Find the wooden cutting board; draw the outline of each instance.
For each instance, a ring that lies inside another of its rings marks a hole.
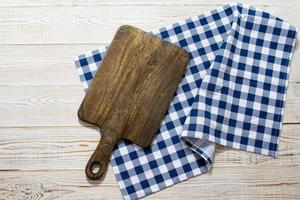
[[[86,168],[86,174],[90,179],[95,180],[99,178],[105,173],[112,151],[114,147],[120,139],[127,139],[142,147],[147,147],[151,144],[168,108],[174,94],[183,76],[189,60],[188,52],[174,45],[132,26],[125,25],[119,28],[102,62],[101,66],[97,72],[83,100],[78,112],[78,117],[82,120],[95,125],[99,127],[101,132],[101,139],[95,151],[88,162]],[[97,164],[100,169],[95,172],[94,168]]]

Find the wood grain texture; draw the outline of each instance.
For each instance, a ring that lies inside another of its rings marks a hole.
[[[220,2],[216,5],[203,5],[199,4],[193,5],[189,4],[185,5],[170,5],[166,6],[156,5],[118,5],[104,6],[98,5],[76,6],[59,6],[61,5],[31,7],[26,6],[0,7],[0,19],[4,19],[0,24],[1,33],[0,38],[0,44],[81,44],[102,44],[111,41],[118,27],[124,24],[130,24],[138,27],[144,30],[149,31],[155,30],[161,26],[168,25],[177,21],[202,14],[218,7],[225,2]],[[280,6],[276,5],[264,6],[266,5],[259,5],[256,7],[266,10],[275,15],[282,16],[283,19],[300,28],[300,23],[297,12],[299,11],[297,6],[285,4],[281,4]]]
[[[151,30],[187,17],[204,13],[226,2],[219,0],[184,0],[180,1],[164,0],[105,0],[101,1],[91,0],[68,0],[64,1],[54,0],[45,1],[27,0],[0,0],[0,124],[0,199],[117,199],[122,198],[111,168],[109,168],[104,181],[99,185],[88,182],[84,173],[85,164],[98,143],[99,131],[94,127],[84,127],[77,119],[76,113],[84,94],[77,75],[72,59],[74,55],[106,45],[111,39],[118,26],[129,23],[146,30]],[[191,179],[144,198],[145,199],[259,199],[300,199],[300,84],[300,50],[297,46],[292,63],[283,128],[279,146],[279,157],[275,159],[259,155],[217,146],[212,171]],[[266,11],[279,16],[300,29],[298,14],[300,9],[299,0],[247,0],[242,2],[254,5]]]
[[[49,128],[48,127],[25,129],[21,128],[11,129],[0,129],[7,137],[1,144],[1,158],[11,162],[0,173],[0,196],[5,197],[10,196],[15,198],[26,191],[37,191],[43,195],[45,199],[121,199],[120,193],[112,171],[111,166],[103,182],[99,185],[88,182],[83,171],[89,153],[91,153],[97,144],[99,134],[96,130],[82,127]],[[283,131],[280,143],[280,154],[277,159],[218,146],[212,171],[207,174],[201,175],[152,195],[145,199],[188,199],[225,199],[256,199],[298,199],[299,180],[300,176],[298,170],[299,161],[300,145],[300,125],[285,125]],[[13,168],[17,163],[20,169]],[[40,189],[35,189],[37,184]],[[10,154],[7,149],[11,149]]]
[[[26,85],[16,86],[18,85],[10,86],[4,85],[0,86],[0,93],[2,94],[0,97],[0,113],[5,113],[5,117],[0,120],[0,127],[19,127],[54,126],[82,126],[77,117],[77,111],[84,95],[82,88],[78,80],[72,85],[37,85],[31,86]],[[289,84],[285,113],[287,113],[284,117],[284,123],[300,123],[300,84],[298,83]],[[73,74],[76,75],[74,71],[70,76]],[[14,77],[14,74],[10,75]]]
[[[102,177],[106,169],[114,147],[120,139],[127,139],[142,147],[149,147],[152,142],[163,119],[176,90],[185,72],[189,59],[188,53],[184,50],[172,44],[132,26],[124,25],[118,29],[102,62],[101,67],[96,73],[90,86],[82,102],[78,111],[78,117],[84,121],[90,123],[99,127],[101,131],[101,139],[96,149],[87,164],[86,171],[87,176],[92,180],[96,180]],[[95,163],[99,164],[100,168],[96,174],[92,169]]]

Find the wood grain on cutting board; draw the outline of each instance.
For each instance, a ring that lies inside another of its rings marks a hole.
[[[47,1],[21,0],[0,1],[0,171],[0,199],[20,199],[24,198],[41,199],[122,199],[111,167],[101,185],[95,185],[88,182],[84,173],[86,162],[98,143],[99,133],[95,127],[86,128],[78,121],[76,113],[84,94],[72,60],[73,56],[105,45],[110,41],[118,27],[123,24],[131,24],[149,31],[182,19],[209,11],[227,2],[216,0],[185,0],[181,1],[161,0],[110,0],[68,1],[51,0]],[[222,147],[217,147],[212,172],[198,176],[144,198],[145,199],[280,199],[300,199],[300,51],[297,47],[292,63],[282,135],[280,139],[278,160],[263,156]],[[300,22],[298,18],[300,7],[299,1],[295,0],[282,1],[278,0],[242,1],[279,16],[300,29]]]
[[[186,70],[189,60],[189,55],[187,51],[137,28],[129,25],[122,25],[117,31],[101,64],[101,68],[96,73],[87,91],[78,111],[78,116],[81,120],[99,127],[101,131],[101,139],[97,147],[88,162],[85,171],[88,178],[96,180],[102,177],[106,171],[108,163],[114,148],[120,140],[126,139],[141,147],[145,148],[151,145],[180,82]],[[100,165],[100,169],[96,171],[93,166]]]

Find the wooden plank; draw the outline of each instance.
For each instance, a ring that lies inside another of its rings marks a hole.
[[[169,5],[208,5],[223,5],[225,1],[219,0],[204,0],[200,1],[196,0],[183,0],[179,1],[165,0],[162,1],[158,0],[104,0],[100,1],[94,0],[89,0],[85,1],[79,0],[67,0],[63,1],[57,0],[44,1],[26,0],[15,0],[11,1],[1,0],[0,3],[1,7],[6,7],[11,6],[9,7],[24,6],[28,7],[41,6],[59,6],[57,5],[64,6],[96,6],[94,5],[101,6],[128,5]],[[244,0],[243,3],[247,4],[256,5],[282,5],[282,0]],[[285,1],[285,5],[293,5],[297,4],[297,0],[289,0]],[[227,3],[233,2],[237,2],[235,1],[231,0],[226,2]]]
[[[0,64],[0,68],[11,68],[13,67],[17,69],[22,67],[37,68],[41,69],[47,67],[60,67],[65,69],[70,68],[74,68],[73,58],[78,55],[85,52],[93,50],[100,47],[106,46],[108,44],[102,44],[98,44],[78,45],[79,44],[61,45],[54,45],[50,44],[46,45],[0,45],[0,57],[1,61]]]
[[[168,24],[185,18],[192,14],[192,16],[201,13],[201,10],[206,11],[211,10],[213,6],[200,6],[202,9],[191,6],[187,7],[189,12],[177,6],[172,6],[167,8],[154,6],[140,6],[137,8],[133,6],[115,6],[111,7],[93,6],[84,7],[70,6],[58,6],[54,7],[6,7],[0,8],[0,19],[4,19],[0,24],[1,33],[0,36],[0,44],[42,44],[90,43],[102,43],[111,41],[112,37],[119,26],[128,23],[149,30],[159,27],[164,24]],[[170,14],[173,10],[175,14]]]
[[[0,134],[1,138],[0,143],[0,170],[55,170],[66,169],[70,170],[77,169],[84,169],[87,161],[93,152],[99,140],[100,136],[99,132],[97,128],[77,127],[30,127],[26,128],[0,128]]]
[[[25,7],[4,7],[0,8],[0,29],[2,30],[0,34],[0,44],[85,44],[106,43],[110,41],[116,30],[120,25],[127,24],[134,25],[148,31],[156,29],[162,26],[167,25],[186,18],[204,13],[217,7],[214,5],[185,5],[163,6],[137,6],[117,5],[115,6],[85,6],[81,7],[77,6]],[[300,22],[298,16],[299,5],[290,6],[288,5],[280,6],[257,6],[260,8],[283,18],[297,27],[300,27]]]
[[[0,128],[0,170],[16,170],[35,171],[46,170],[53,171],[66,169],[67,170],[84,169],[88,159],[96,147],[100,137],[98,128],[81,127],[39,127],[17,128]],[[213,167],[218,169],[224,166],[231,167],[248,167],[258,170],[262,167],[277,169],[293,166],[300,168],[300,124],[294,125],[284,125],[280,138],[279,153],[279,157],[276,159],[269,157],[219,146],[216,151],[214,160]]]
[[[220,197],[228,199],[299,199],[299,176],[294,174],[298,174],[299,169],[292,166],[290,166],[282,170],[271,170],[268,168],[263,168],[259,171],[248,168],[216,168],[210,173],[198,176],[149,196],[144,199],[220,199]],[[30,199],[41,196],[45,199],[86,199],[84,198],[95,199],[122,199],[116,182],[110,177],[111,171],[108,172],[104,181],[99,184],[92,184],[87,181],[84,174],[79,170],[73,170],[66,174],[62,171],[19,172],[21,171],[11,172],[0,172],[1,181],[0,188],[0,196],[4,198],[15,199],[20,196]]]
[[[120,193],[110,166],[105,178],[101,184],[93,184],[86,179],[84,169],[88,156],[96,146],[99,135],[96,129],[90,129],[82,127],[58,127],[52,128],[46,127],[36,128],[1,128],[0,153],[1,166],[0,175],[0,197],[16,197],[16,195],[41,195],[46,199],[62,198],[67,199],[81,199],[92,193],[95,198],[110,196],[110,199],[120,199]],[[300,125],[284,125],[280,144],[280,155],[277,159],[241,151],[225,148],[218,146],[214,160],[213,170],[206,174],[191,179],[157,193],[146,198],[153,199],[169,198],[173,197],[179,199],[190,198],[188,199],[206,198],[217,199],[221,194],[231,199],[245,198],[250,199],[261,198],[265,199],[300,198],[298,191],[300,184],[299,164],[300,150]],[[185,190],[185,195],[181,194]]]
[[[193,178],[144,198],[146,199],[220,199],[220,197],[229,199],[300,199],[299,191],[299,166],[291,165],[277,168],[260,166],[258,168],[248,167],[234,167],[225,165],[222,167],[214,167],[211,172]],[[84,198],[94,199],[121,199],[120,192],[114,178],[110,167],[105,179],[97,184],[89,182],[86,178],[82,170],[69,170],[67,174],[65,170],[59,171],[4,171],[0,172],[0,197],[10,199],[16,199],[21,196],[28,199],[34,199],[34,197],[43,197],[43,199],[86,199]]]
[[[0,85],[7,85],[11,86],[22,85],[79,85],[80,83],[73,61],[73,57],[84,52],[91,51],[109,44],[96,44],[78,45],[73,45],[0,45]],[[300,83],[300,70],[297,69],[300,67],[300,49],[297,48],[291,64],[291,70],[289,79],[290,83]]]
[[[262,167],[254,169],[250,167],[226,167],[226,165],[222,167],[214,167],[210,173],[204,174],[181,183],[156,194],[149,196],[149,199],[195,199],[254,199],[296,199],[300,198],[299,191],[299,178],[298,167],[290,166],[284,168]]]
[[[79,79],[77,71],[71,59],[69,65],[59,66],[52,66],[30,67],[23,66],[17,67],[0,67],[0,86],[31,86],[52,85],[71,85],[76,86],[81,85],[80,79]],[[291,66],[291,71],[289,79],[289,84],[300,84],[300,70],[297,69],[300,67],[300,60],[299,62],[299,66]],[[0,54],[0,59],[2,57]],[[298,58],[300,59],[300,55]],[[21,63],[18,65],[22,65]]]
[[[0,113],[5,113],[4,121],[0,122],[0,126],[38,126],[61,126],[80,125],[77,116],[77,110],[84,94],[81,86],[77,85],[78,86],[34,86],[36,87],[28,86],[4,86],[0,87],[0,93],[5,94],[0,96]]]
[[[291,67],[289,78],[289,82],[291,82],[300,83],[300,71],[298,65],[300,62],[300,52],[299,45],[297,45],[295,50],[293,54],[293,56],[292,61],[290,67]]]
[[[49,85],[47,86],[54,85],[73,85],[81,86],[80,80],[78,76],[77,71],[74,67],[69,65],[64,67],[0,67],[0,86],[34,86]]]
[[[42,86],[0,86],[0,93],[4,95],[0,95],[0,113],[5,113],[5,117],[0,120],[0,127],[18,127],[41,126],[79,126],[80,124],[77,117],[77,111],[84,95],[83,88],[79,85],[46,85]],[[284,123],[300,123],[300,115],[299,111],[300,107],[300,84],[296,83],[289,86],[286,105],[286,109],[284,117]]]
[[[49,200],[56,199],[108,199],[122,199],[119,188],[112,173],[111,168],[102,183],[100,181],[96,182],[90,182],[87,180],[83,170],[70,170],[58,171],[40,171],[35,172],[13,171],[0,171],[0,199],[45,199]]]
[[[290,83],[287,89],[287,100],[295,100],[300,99],[300,84],[298,83]],[[288,112],[287,112],[288,114],[290,113]]]

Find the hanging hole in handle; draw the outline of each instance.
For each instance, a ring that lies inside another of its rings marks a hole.
[[[96,174],[100,172],[101,166],[99,162],[95,161],[96,162],[93,162],[90,169],[93,174]]]

